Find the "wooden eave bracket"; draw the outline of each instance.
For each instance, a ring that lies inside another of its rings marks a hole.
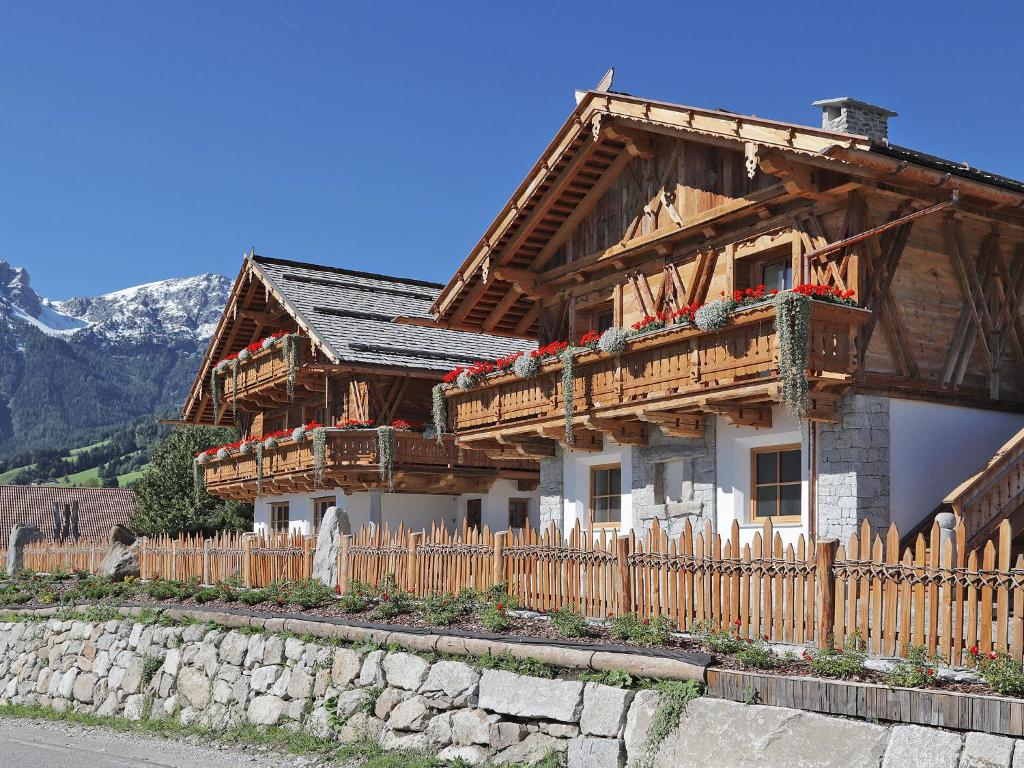
[[[636,415],[639,420],[657,425],[666,436],[676,437],[700,438],[704,436],[704,417],[700,414],[672,411],[657,411],[653,412],[640,412]]]
[[[585,416],[582,422],[587,429],[605,434],[614,442],[621,445],[627,445],[642,446],[647,444],[647,431],[643,424],[628,419],[613,419]]]
[[[770,405],[755,405],[713,402],[705,399],[698,402],[703,411],[723,417],[726,421],[734,426],[745,426],[757,428],[772,428],[772,409]]]

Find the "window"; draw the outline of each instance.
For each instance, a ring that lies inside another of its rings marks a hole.
[[[590,502],[590,516],[591,526],[595,528],[604,527],[618,527],[621,522],[621,469],[619,465],[608,465],[591,467]]]
[[[330,497],[324,497],[313,499],[313,520],[312,531],[314,535],[318,534],[323,519],[329,507],[336,505],[336,498],[332,496]]]
[[[473,530],[480,531],[482,527],[482,499],[467,499],[466,516],[466,525],[468,529]]]
[[[271,533],[288,533],[290,520],[289,517],[289,502],[271,504],[270,513],[270,529]]]
[[[575,327],[578,337],[589,331],[603,332],[614,325],[614,306],[612,302],[606,302],[577,311]]]
[[[801,452],[799,444],[752,450],[752,470],[751,517],[755,520],[770,518],[774,521],[799,521],[801,517]]]
[[[509,501],[509,529],[519,529],[526,528],[528,520],[529,503],[529,499],[521,499],[511,498]]]
[[[788,259],[761,264],[759,277],[757,282],[764,285],[767,291],[774,289],[781,291],[793,288],[792,277],[792,262]]]

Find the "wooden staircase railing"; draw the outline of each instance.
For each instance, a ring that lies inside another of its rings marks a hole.
[[[966,543],[968,551],[983,545],[988,538],[992,536],[1002,521],[1009,520],[1016,529],[1024,516],[1024,429],[1006,442],[986,465],[963,482],[946,496],[943,503],[963,519],[966,529]]]

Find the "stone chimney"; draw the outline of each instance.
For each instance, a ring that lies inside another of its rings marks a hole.
[[[842,97],[815,101],[813,105],[822,109],[822,129],[867,136],[880,141],[888,141],[888,118],[897,116],[896,112],[849,97]]]

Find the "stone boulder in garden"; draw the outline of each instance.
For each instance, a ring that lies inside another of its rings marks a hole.
[[[127,527],[120,525],[113,525],[108,536],[109,548],[98,568],[99,575],[106,576],[115,581],[122,581],[128,577],[136,577],[140,576],[139,555],[139,546],[135,536]]]

